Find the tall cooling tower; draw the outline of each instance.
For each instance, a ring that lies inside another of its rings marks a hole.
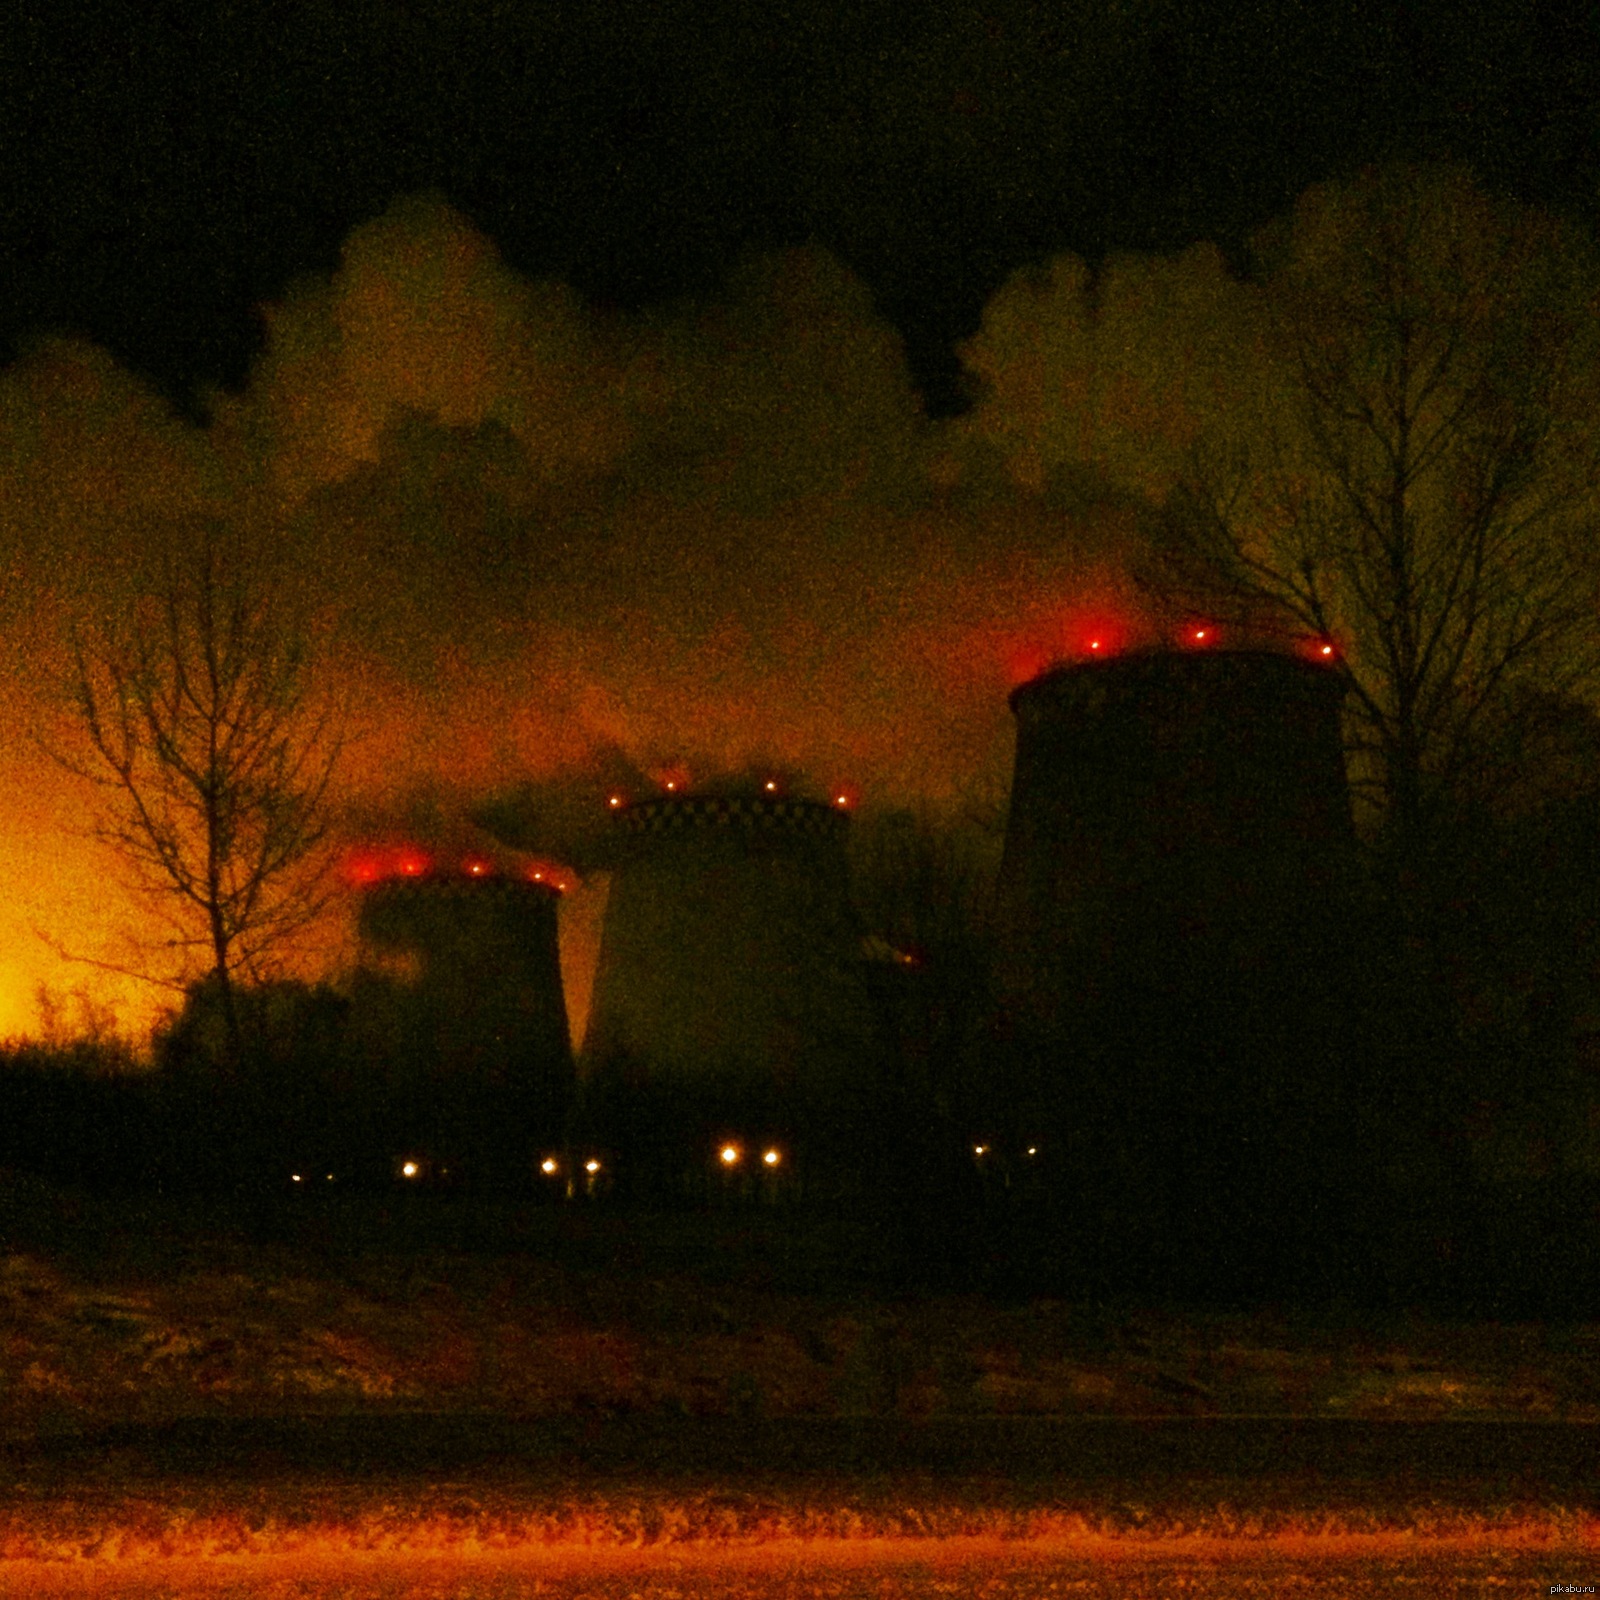
[[[1017,745],[1012,800],[995,906],[1004,1094],[1012,1103],[1018,1137],[1049,1144],[1084,1231],[1107,1250],[1200,1261],[1280,1251],[1334,1215],[1343,1145],[1350,1132],[1353,836],[1340,733],[1343,685],[1337,673],[1282,654],[1242,652],[1140,654],[1056,668],[1013,692]]]
[[[643,1187],[690,1188],[715,1141],[726,1137],[775,1143],[802,1182],[812,1181],[856,1140],[876,1064],[876,1031],[848,894],[847,816],[837,808],[786,797],[668,797],[626,807],[617,816],[621,847],[609,897],[583,1062],[583,1133],[616,1151]]]
[[[432,872],[390,877],[367,888],[362,898],[357,929],[380,970],[367,972],[353,996],[370,1052],[381,1057],[387,1111],[397,1132],[439,1161],[454,1160],[465,1175],[494,1179],[531,1174],[535,1150],[557,1142],[570,1109],[575,1077],[557,946],[557,891],[545,884],[490,874]]]

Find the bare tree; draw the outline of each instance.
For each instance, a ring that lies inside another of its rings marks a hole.
[[[186,981],[203,969],[215,983],[234,1064],[241,1047],[236,978],[259,979],[288,942],[318,916],[332,892],[319,850],[328,829],[327,792],[343,743],[332,713],[311,705],[306,645],[268,560],[231,530],[209,522],[165,558],[154,592],[113,623],[73,638],[73,693],[87,749],[60,759],[103,792],[92,832],[116,851],[166,927],[164,939],[138,941],[155,971],[140,974]]]
[[[1596,281],[1586,254],[1546,216],[1484,195],[1458,170],[1397,167],[1370,171],[1351,184],[1311,191],[1264,253],[1270,368],[1280,383],[1245,445],[1198,460],[1168,504],[1157,584],[1195,606],[1259,625],[1266,619],[1329,642],[1349,685],[1348,740],[1357,790],[1373,803],[1388,861],[1402,872],[1476,783],[1509,781],[1539,724],[1529,711],[1583,695],[1600,680],[1596,536],[1600,526],[1600,416],[1596,416]]]

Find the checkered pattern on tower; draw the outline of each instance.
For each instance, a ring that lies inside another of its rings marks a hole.
[[[496,874],[474,875],[463,873],[432,873],[385,878],[365,889],[366,896],[409,897],[436,899],[458,897],[501,898],[534,897],[555,898],[560,890],[550,883]]]
[[[848,828],[848,817],[841,810],[818,802],[791,798],[698,796],[640,801],[616,813],[619,824],[631,834],[651,834],[693,829],[732,829],[784,831],[836,836]]]

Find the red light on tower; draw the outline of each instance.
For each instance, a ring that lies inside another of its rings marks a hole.
[[[1325,666],[1335,666],[1342,660],[1342,653],[1337,640],[1327,635],[1300,636],[1294,643],[1295,652],[1301,659]]]
[[[1074,660],[1108,659],[1122,655],[1139,638],[1139,628],[1136,622],[1117,607],[1105,604],[1091,604],[1080,610],[1075,608],[1062,617],[1060,637],[1062,647],[1053,664]]]
[[[353,858],[347,865],[346,874],[352,884],[363,887],[368,886],[379,881],[384,876],[381,862],[369,855],[360,855]]]

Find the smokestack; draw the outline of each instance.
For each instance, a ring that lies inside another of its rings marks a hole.
[[[1085,1236],[1097,1235],[1106,1250],[1215,1267],[1216,1249],[1282,1253],[1266,1236],[1319,1200],[1313,1192],[1348,1131],[1348,1018],[1351,1010],[1354,841],[1340,732],[1343,681],[1323,666],[1265,651],[1136,654],[1060,667],[1017,688],[1010,700],[1018,723],[1015,777],[996,901],[997,979],[1017,1136],[1051,1142]]]
[[[370,1053],[382,1057],[391,1134],[441,1168],[450,1164],[466,1179],[530,1181],[535,1152],[558,1141],[570,1109],[575,1077],[557,947],[557,890],[549,884],[502,875],[480,861],[457,872],[426,868],[384,878],[363,890],[357,926],[367,959],[352,996],[354,1013]]]
[[[582,1066],[583,1132],[619,1154],[619,1181],[676,1193],[701,1189],[731,1144],[742,1152],[773,1150],[810,1189],[849,1186],[864,1132],[863,1096],[875,1080],[877,1037],[849,895],[845,844],[849,821],[843,807],[782,796],[674,796],[622,807],[615,816],[622,846],[610,891]]]

